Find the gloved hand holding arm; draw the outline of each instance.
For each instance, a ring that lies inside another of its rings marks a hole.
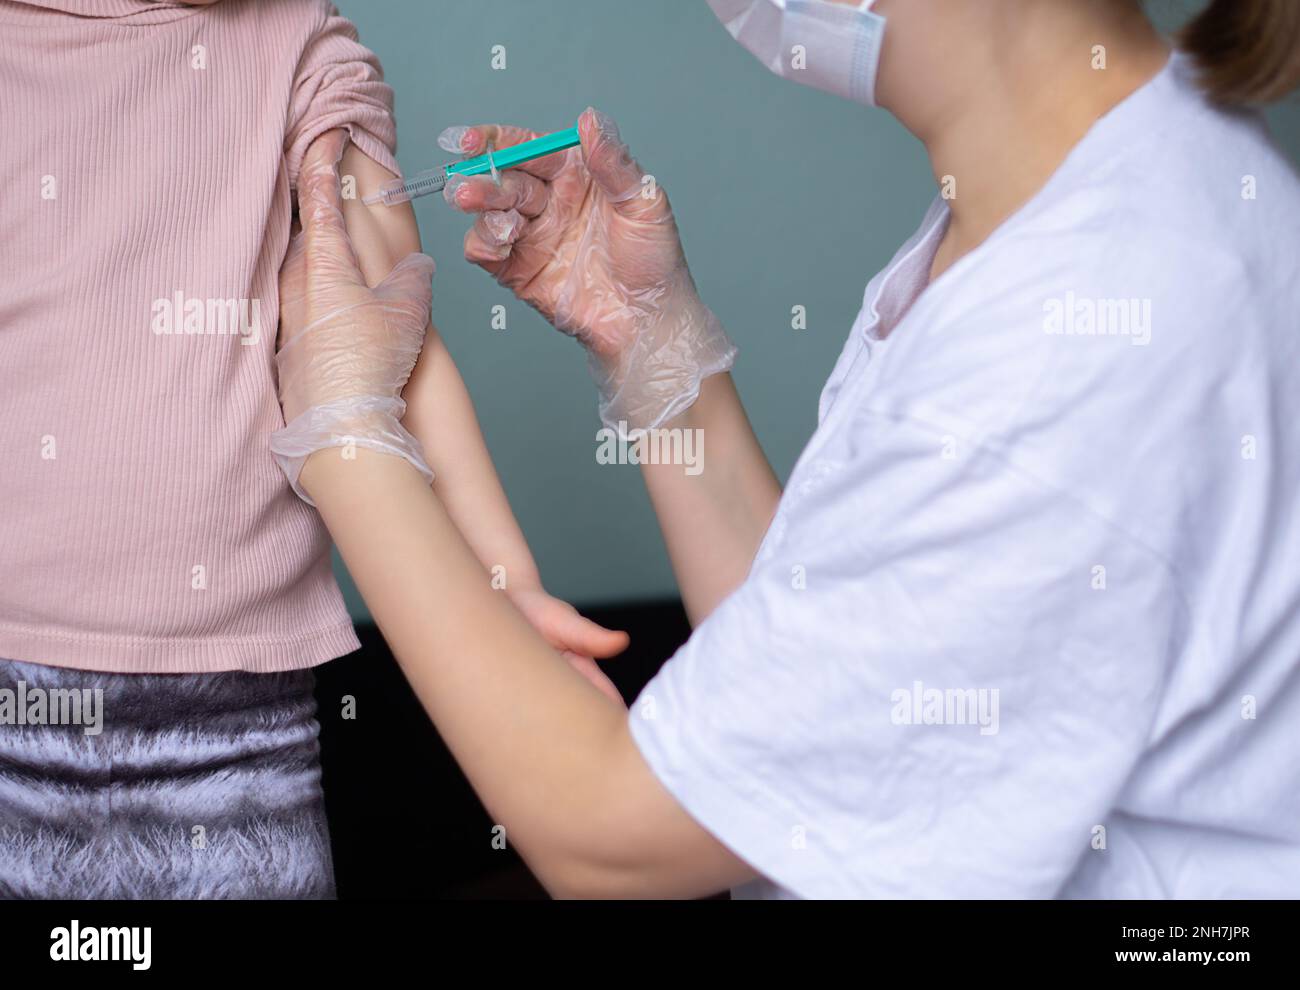
[[[424,254],[411,254],[396,265],[391,274],[373,289],[367,285],[346,235],[330,239],[339,251],[323,251],[312,241],[345,229],[337,190],[337,162],[344,148],[344,133],[326,134],[305,158],[299,180],[299,210],[304,229],[293,238],[281,274],[281,335],[277,357],[280,393],[287,426],[273,435],[270,448],[299,495],[312,504],[298,481],[304,462],[312,452],[332,447],[363,447],[406,458],[429,482],[433,477],[419,442],[400,423],[406,409],[401,394],[420,354],[430,318],[434,261]],[[358,351],[368,354],[366,362],[355,359]]]
[[[743,581],[781,495],[778,483],[753,434],[728,373],[737,352],[715,316],[701,301],[687,264],[672,210],[664,190],[646,179],[609,118],[590,109],[578,121],[583,146],[501,173],[499,185],[486,177],[451,180],[444,194],[450,204],[479,216],[465,239],[465,255],[586,348],[600,395],[601,419],[618,432],[659,427],[702,430],[707,448],[703,473],[688,477],[680,465],[644,465],[643,471],[692,620],[698,622]],[[513,127],[450,128],[443,136],[444,147],[470,155],[536,138],[535,132]]]

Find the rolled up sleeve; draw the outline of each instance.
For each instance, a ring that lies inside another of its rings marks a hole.
[[[355,26],[330,6],[323,23],[308,41],[296,72],[284,150],[291,186],[295,189],[302,159],[312,142],[321,134],[337,128],[347,129],[355,146],[390,172],[400,174],[395,157],[396,139],[393,92],[383,79],[382,69],[376,56],[359,42]]]

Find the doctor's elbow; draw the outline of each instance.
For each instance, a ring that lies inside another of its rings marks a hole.
[[[653,897],[653,885],[647,878],[644,868],[611,862],[587,855],[569,855],[544,863],[529,863],[536,876],[550,895],[557,900],[600,900]]]

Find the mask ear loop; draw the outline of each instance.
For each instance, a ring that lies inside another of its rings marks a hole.
[[[494,150],[492,142],[488,142],[487,147],[486,154],[491,170],[492,179],[499,188],[501,184],[500,173],[496,165],[493,155]]]

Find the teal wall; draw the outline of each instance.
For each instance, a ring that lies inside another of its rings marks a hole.
[[[935,189],[921,146],[889,116],[782,81],[768,73],[726,34],[703,0],[422,0],[335,0],[381,59],[397,97],[401,164],[410,173],[445,161],[435,137],[448,124],[502,121],[550,131],[570,125],[588,104],[613,114],[643,166],[671,193],[699,289],[743,349],[735,374],[758,434],[776,469],[785,477],[815,426],[817,396],[859,308],[865,284],[915,228]],[[597,465],[595,396],[579,349],[460,258],[461,241],[469,222],[435,198],[421,201],[417,210],[426,248],[438,260],[434,316],[469,385],[507,491],[553,593],[585,605],[675,595],[674,580],[636,468]],[[1300,159],[1300,107],[1290,105],[1271,114],[1279,139]],[[1190,4],[1175,0],[1154,0],[1156,18],[1176,26]],[[510,327],[499,333],[488,325],[492,306],[505,303]],[[790,329],[791,307],[806,306],[810,329],[800,334]],[[505,45],[506,69],[492,69],[492,49]],[[832,148],[834,161],[858,163],[852,170],[822,168]],[[349,601],[359,617],[365,610],[348,583]]]

